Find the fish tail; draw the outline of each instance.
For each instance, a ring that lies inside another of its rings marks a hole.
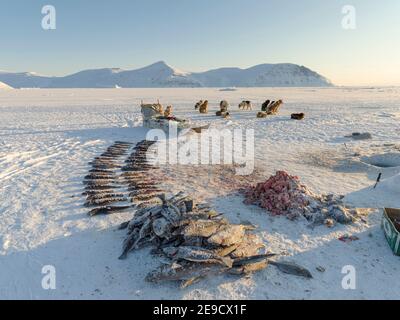
[[[121,260],[125,260],[127,257],[127,252],[125,249],[124,252],[120,255],[118,259]]]

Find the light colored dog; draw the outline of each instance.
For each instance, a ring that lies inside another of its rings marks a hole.
[[[208,113],[208,100],[205,100],[199,107],[199,109],[200,113],[204,114]]]
[[[167,117],[171,117],[172,115],[172,106],[167,106],[166,111],[165,109],[164,116]]]
[[[277,101],[272,103],[268,106],[267,111],[268,114],[275,115],[278,113],[279,109],[283,103],[282,99]]]
[[[155,106],[158,112],[162,114],[164,111],[164,109],[162,105],[158,102]]]
[[[229,103],[225,100],[222,100],[220,103],[220,111],[223,112],[227,112],[229,107]]]
[[[239,109],[244,110],[252,110],[252,105],[251,101],[242,101],[239,105]]]

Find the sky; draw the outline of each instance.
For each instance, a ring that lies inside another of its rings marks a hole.
[[[179,69],[189,71],[201,71],[222,67],[239,67],[244,68],[263,63],[294,63],[307,66],[328,78],[336,85],[400,85],[400,0],[394,0],[229,0],[46,0],[0,0],[0,70],[13,71],[33,71],[41,74],[60,76],[87,69],[110,67],[134,69],[162,60]],[[42,8],[46,5],[53,5],[56,10],[56,30],[46,30],[42,29]],[[344,5],[352,5],[355,9],[356,29],[343,29],[342,22],[346,15],[341,12]]]

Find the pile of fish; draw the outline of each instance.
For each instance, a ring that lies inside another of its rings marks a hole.
[[[294,219],[298,217],[304,217],[315,225],[324,224],[332,226],[337,222],[344,224],[348,224],[355,221],[357,214],[357,210],[349,208],[343,203],[343,197],[331,194],[319,196],[315,194],[302,184],[297,176],[292,176],[284,171],[278,171],[275,175],[270,177],[267,181],[259,183],[255,186],[251,186],[244,190],[246,204],[254,204],[266,209],[273,215],[285,215],[290,219]]]
[[[193,199],[181,192],[169,199],[163,195],[159,197],[159,203],[152,206],[144,206],[136,211],[133,219],[122,224],[119,228],[128,230],[120,259],[125,259],[129,252],[148,246],[154,246],[152,253],[163,257],[169,261],[148,274],[145,280],[157,283],[165,281],[181,281],[181,287],[186,287],[207,276],[227,273],[239,275],[244,275],[266,268],[269,262],[278,267],[281,271],[307,277],[311,277],[310,273],[302,267],[285,262],[268,261],[274,254],[266,253],[264,245],[260,237],[250,232],[256,228],[250,224],[231,224],[220,214],[212,209],[206,204],[195,204]]]

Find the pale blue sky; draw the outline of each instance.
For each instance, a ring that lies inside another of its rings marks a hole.
[[[0,0],[0,70],[15,71],[33,71],[49,75],[63,75],[84,69],[108,67],[137,68],[160,60],[184,70],[198,71],[225,66],[246,67],[262,63],[290,62],[304,65],[313,69],[340,85],[400,85],[400,0],[230,0],[63,0]],[[57,30],[45,31],[41,28],[41,7],[47,4],[55,5],[57,12]],[[354,5],[357,11],[357,28],[353,30],[343,30],[341,22],[343,17],[342,10],[343,5]]]

